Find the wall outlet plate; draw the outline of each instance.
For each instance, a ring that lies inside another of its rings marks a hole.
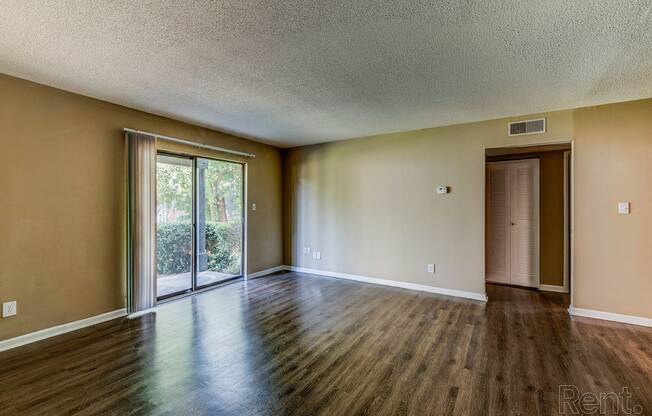
[[[4,302],[2,305],[2,317],[5,318],[12,316],[15,316],[17,313],[17,302],[15,301],[12,301],[8,302]]]
[[[436,193],[439,194],[446,194],[450,191],[449,190],[448,186],[437,186],[436,189]]]
[[[621,215],[626,215],[630,213],[630,203],[628,202],[619,202],[618,205],[618,213]]]
[[[433,264],[428,264],[427,267],[427,272],[430,273],[435,273],[435,265]]]

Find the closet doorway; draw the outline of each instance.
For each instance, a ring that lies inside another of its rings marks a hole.
[[[539,287],[539,159],[526,159],[513,161],[487,162],[487,238],[488,243],[486,281],[532,287]]]
[[[571,143],[556,144],[486,149],[485,240],[485,280],[489,283],[505,284],[536,288],[542,290],[569,293],[570,279],[571,181]]]

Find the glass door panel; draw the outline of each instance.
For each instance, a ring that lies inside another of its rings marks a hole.
[[[197,288],[232,279],[242,275],[243,222],[243,164],[209,159],[197,158],[196,164],[197,168],[197,205],[196,224],[197,272]]]
[[[157,186],[156,204],[157,216],[156,226],[157,240],[157,295],[159,299],[193,290],[192,268],[193,264],[192,258],[193,220],[193,164],[191,158],[159,154],[157,160],[156,182]]]

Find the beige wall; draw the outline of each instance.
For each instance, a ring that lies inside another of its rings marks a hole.
[[[290,149],[284,152],[284,255],[286,263],[309,268],[369,276],[475,292],[484,292],[484,219],[484,148],[562,141],[575,137],[575,207],[573,297],[574,307],[652,318],[652,214],[652,99],[645,100],[545,114],[548,118],[548,134],[510,138],[505,134],[507,119],[431,129]],[[301,252],[304,245],[322,251],[322,260],[314,260]],[[631,201],[632,215],[617,215],[618,201]],[[435,185],[451,185],[452,193],[443,196],[434,194]],[[430,262],[437,264],[437,272],[434,276],[425,272],[425,265]]]
[[[639,101],[575,110],[575,265],[573,301],[575,307],[652,318],[652,100]],[[617,205],[618,201],[631,201],[631,215],[617,215]]]
[[[125,220],[126,150],[122,127],[129,127],[185,138],[194,138],[209,144],[255,153],[257,157],[248,161],[248,200],[257,203],[258,211],[248,213],[248,270],[252,272],[279,265],[282,260],[281,225],[281,161],[279,149],[243,139],[6,76],[0,74],[0,146],[2,158],[0,171],[0,301],[17,300],[19,313],[16,317],[0,320],[0,340],[124,307],[125,279]]]
[[[541,135],[509,138],[506,133],[507,119],[415,131],[290,149],[284,152],[285,235],[285,261],[296,266],[367,276],[480,293],[484,293],[484,202],[485,148],[570,141],[573,135],[573,111],[544,114],[548,119],[548,132]],[[316,260],[303,254],[304,245],[322,252],[322,260]],[[451,186],[451,194],[437,195],[434,189],[438,185]],[[436,263],[436,275],[425,272],[427,263]]]

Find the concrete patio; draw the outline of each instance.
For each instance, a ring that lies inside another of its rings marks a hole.
[[[192,287],[191,278],[191,272],[178,274],[157,276],[157,296],[161,297],[180,292],[190,289]],[[237,276],[231,274],[212,271],[204,271],[197,274],[197,287],[210,285],[228,280]]]

